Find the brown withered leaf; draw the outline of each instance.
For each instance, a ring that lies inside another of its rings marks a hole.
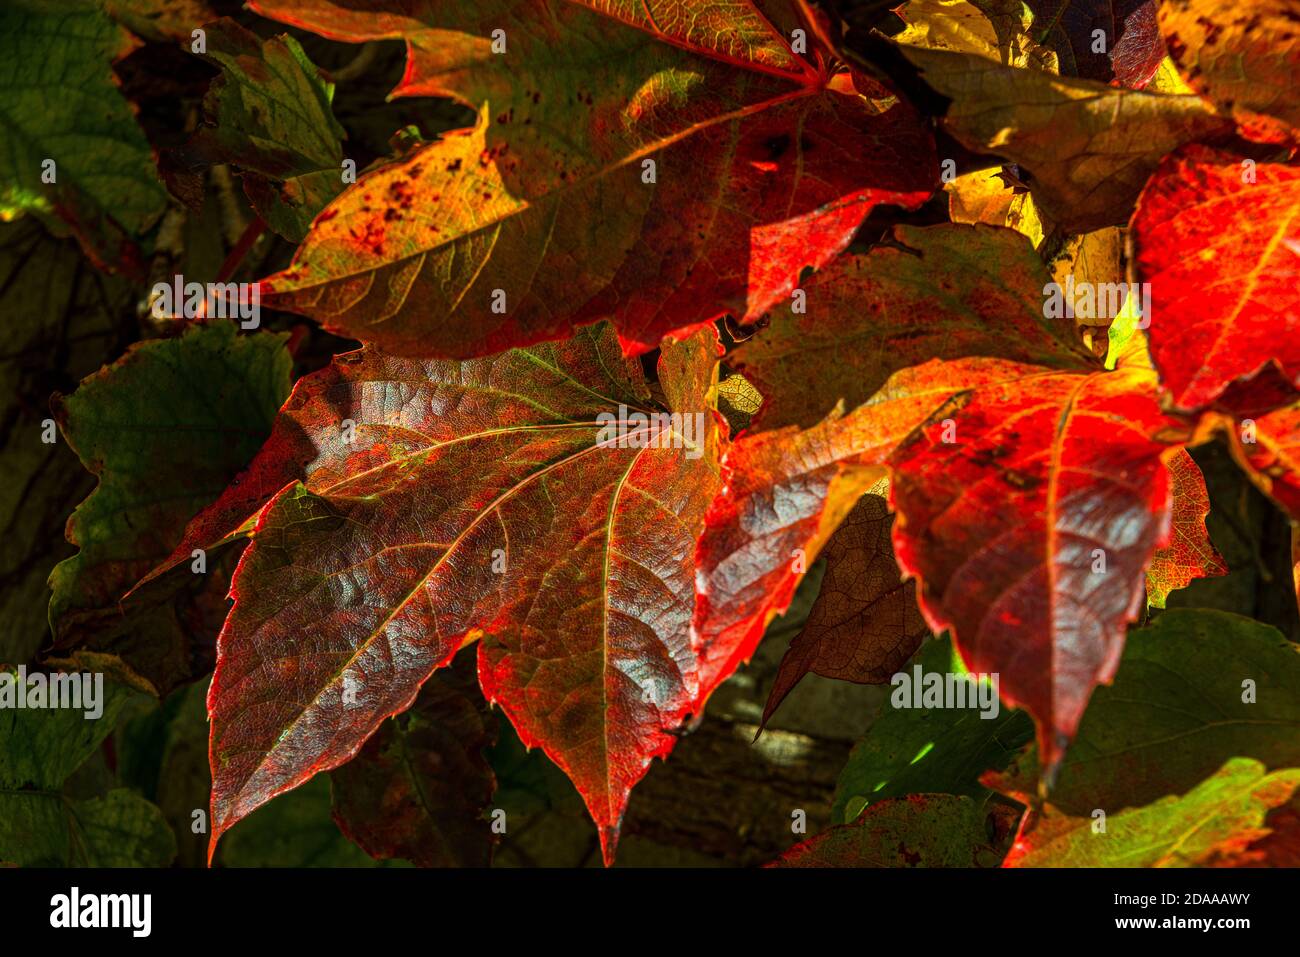
[[[912,655],[929,632],[915,602],[915,582],[903,580],[893,556],[890,535],[892,520],[884,495],[888,490],[883,482],[860,499],[821,552],[827,566],[817,598],[801,632],[795,636],[781,662],[761,719],[763,727],[792,689],[810,672],[823,677],[865,684],[884,684]]]

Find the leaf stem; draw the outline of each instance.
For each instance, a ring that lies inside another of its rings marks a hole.
[[[246,227],[220,267],[215,282],[224,283],[233,275],[251,248],[266,229],[266,222],[259,216],[253,219]]]

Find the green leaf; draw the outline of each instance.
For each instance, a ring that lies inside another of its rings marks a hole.
[[[145,798],[157,804],[177,838],[177,864],[188,867],[206,867],[206,833],[196,833],[194,812],[201,809],[206,816],[210,789],[210,773],[208,765],[206,695],[208,684],[206,679],[176,690],[159,705],[122,723],[115,738],[118,774],[124,784],[137,788]]]
[[[213,81],[204,102],[207,124],[199,130],[184,152],[209,164],[229,163],[239,167],[249,201],[272,230],[294,243],[303,240],[314,217],[344,189],[341,140],[347,136],[331,110],[334,85],[324,79],[294,38],[285,34],[262,41],[233,21],[224,19],[206,25],[208,59],[219,65],[223,73]]]
[[[403,866],[400,862],[376,861],[344,837],[331,818],[330,784],[326,776],[318,776],[299,788],[272,801],[229,830],[221,849],[219,861],[228,867],[356,867]]]
[[[154,170],[150,148],[115,80],[110,64],[132,48],[128,33],[94,8],[39,12],[7,4],[0,11],[0,124],[4,129],[4,147],[0,149],[0,218],[11,218],[27,211],[65,220],[92,257],[101,262],[116,263],[128,255],[129,239],[148,230],[162,213],[167,198]],[[41,178],[53,160],[53,184]]]
[[[103,797],[77,801],[60,794],[24,792],[2,798],[4,820],[0,824],[0,857],[26,867],[166,867],[176,855],[175,839],[157,807],[127,789],[114,789]]]
[[[79,553],[59,564],[51,575],[50,620],[57,652],[85,648],[116,653],[161,693],[197,675],[190,648],[202,619],[223,616],[225,584],[217,560],[209,555],[206,576],[194,575],[188,563],[147,593],[118,606],[124,595],[177,545],[188,519],[216,498],[259,449],[288,390],[290,362],[281,334],[237,335],[233,323],[218,322],[192,327],[180,338],[145,342],[133,347],[122,359],[85,380],[73,395],[52,402],[66,439],[100,481],[94,493],[74,511],[68,525],[69,539],[80,546]]]
[[[976,709],[897,709],[887,700],[878,718],[854,748],[838,780],[832,808],[832,821],[847,823],[859,815],[864,807],[881,801],[926,792],[986,797],[990,791],[978,783],[979,775],[990,768],[1003,768],[1034,737],[1033,723],[1023,711],[1004,709],[994,719],[983,719]],[[966,671],[947,636],[925,643],[913,660],[924,672],[959,673]]]
[[[1300,650],[1273,628],[1231,613],[1207,610],[1173,609],[1162,613],[1151,626],[1130,633],[1114,684],[1096,689],[1050,793],[1052,804],[1066,813],[1086,816],[1097,808],[1112,814],[1124,807],[1140,807],[1168,795],[1183,795],[1219,770],[1231,758],[1250,758],[1266,770],[1300,767]],[[1032,751],[995,783],[1002,792],[1025,795],[1035,791],[1036,761]],[[1254,702],[1246,701],[1245,681],[1253,682]]]
[[[6,791],[22,788],[45,790],[57,789],[93,753],[112,730],[119,715],[135,695],[131,690],[117,683],[105,682],[101,716],[96,719],[85,718],[85,709],[0,708],[0,786]],[[17,676],[16,669],[6,668],[4,672]]]
[[[121,712],[137,695],[119,684],[103,682],[102,714],[88,719],[85,708],[0,708],[0,859],[26,866],[167,866],[176,855],[175,841],[159,810],[129,789],[113,789],[104,795],[80,800],[65,791],[65,781],[93,754],[114,727]]]

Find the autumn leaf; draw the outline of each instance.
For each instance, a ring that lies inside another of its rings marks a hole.
[[[1163,609],[1169,592],[1186,586],[1195,579],[1227,574],[1228,567],[1211,542],[1204,521],[1211,508],[1204,477],[1186,449],[1179,451],[1165,462],[1169,472],[1171,495],[1171,525],[1169,542],[1155,552],[1146,572],[1146,586],[1149,605]]]
[[[1054,76],[1039,71],[1005,67],[977,56],[902,46],[903,53],[922,71],[922,80],[952,101],[942,121],[945,128],[967,148],[1004,157],[1028,171],[1036,205],[1042,214],[1066,233],[1082,233],[1125,223],[1145,182],[1168,153],[1187,143],[1233,132],[1234,125],[1195,96],[1174,96],[1110,87],[1092,81]]]
[[[947,182],[944,187],[949,199],[948,208],[949,218],[953,223],[984,224],[1007,227],[1025,235],[1036,249],[1044,239],[1043,226],[1027,187],[1013,186],[1004,179],[1005,166],[995,166],[964,173]]]
[[[294,38],[284,35],[262,41],[233,21],[225,18],[205,25],[207,57],[223,70],[212,82],[204,102],[206,121],[181,152],[186,165],[229,163],[239,168],[248,199],[270,228],[293,243],[303,240],[313,219],[344,188],[341,141],[346,135],[331,111],[333,84],[324,80]]]
[[[985,771],[1004,769],[1022,747],[1033,741],[1033,723],[1023,711],[1001,708],[996,716],[987,717],[977,708],[931,708],[895,707],[892,693],[863,737],[855,745],[837,781],[831,818],[838,823],[852,823],[870,803],[920,793],[965,794],[982,802],[990,791],[979,782]],[[948,636],[924,643],[905,674],[914,681],[917,667],[922,674],[962,674],[966,671]]]
[[[1300,865],[1300,797],[1294,795],[1290,801],[1269,811],[1264,820],[1262,829],[1265,833],[1230,842],[1203,861],[1207,867],[1283,867],[1294,868]]]
[[[409,46],[408,71],[394,95],[448,95],[477,110],[476,127],[446,134],[369,173],[320,215],[290,267],[264,281],[265,302],[310,316],[329,329],[403,355],[469,357],[565,336],[576,326],[611,318],[629,355],[653,349],[664,335],[712,322],[728,311],[748,323],[791,294],[803,267],[821,267],[842,250],[873,206],[885,202],[914,208],[929,196],[938,180],[932,136],[913,109],[864,77],[826,76],[822,59],[793,54],[777,4],[749,2],[586,5],[555,0],[497,0],[473,5],[447,0],[422,4],[414,14],[394,0],[359,11],[328,0],[255,3],[264,15],[350,42],[402,36]]]
[[[1247,121],[1255,113],[1277,118],[1293,128],[1300,129],[1300,101],[1294,94],[1300,83],[1300,4],[1293,0],[1240,0],[1228,6],[1209,0],[1162,0],[1159,6],[1159,25],[1167,40],[1171,55],[1191,87]]]
[[[760,392],[741,374],[733,374],[719,382],[717,393],[719,411],[727,419],[732,435],[747,428],[763,402]]]
[[[891,459],[891,499],[897,515],[894,531],[895,556],[904,572],[920,578],[919,604],[934,632],[951,629],[960,654],[973,672],[1000,673],[1000,691],[1006,704],[1027,709],[1037,722],[1040,751],[1049,769],[1058,763],[1095,685],[1110,680],[1118,663],[1126,626],[1141,610],[1145,569],[1156,549],[1168,540],[1169,484],[1163,461],[1185,429],[1160,411],[1151,374],[1140,369],[1082,376],[1047,372],[1007,387],[984,387],[962,395],[934,415]]]
[[[827,566],[818,596],[800,633],[793,639],[780,664],[762,716],[763,727],[787,695],[809,671],[827,678],[874,684],[884,684],[907,661],[929,632],[915,604],[915,583],[903,581],[892,554],[890,531],[892,520],[884,498],[885,486],[882,482],[873,491],[862,496],[821,552]]]
[[[1264,822],[1269,811],[1286,803],[1300,785],[1300,769],[1292,768],[1266,773],[1259,762],[1244,758],[1234,758],[1186,795],[1166,797],[1149,805],[1107,815],[1105,833],[1094,833],[1094,816],[1072,817],[1049,805],[1028,818],[1002,866],[1011,867],[1202,867],[1224,854],[1269,835]]]
[[[494,838],[484,814],[494,792],[496,780],[483,752],[496,741],[497,720],[478,691],[473,657],[465,654],[425,682],[412,708],[386,721],[351,761],[331,772],[334,818],[352,840],[377,858],[405,858],[420,866],[489,866]]]
[[[54,11],[37,3],[8,3],[0,13],[0,112],[6,131],[6,148],[0,161],[0,216],[8,220],[27,211],[66,224],[93,261],[132,274],[143,269],[135,240],[155,223],[164,210],[166,195],[155,174],[149,147],[116,83],[111,64],[133,48],[130,36],[93,5]]]
[[[883,801],[869,808],[854,823],[834,827],[794,847],[769,866],[810,868],[917,867],[995,867],[1006,853],[1020,810],[1005,803],[977,803],[969,797],[943,794],[920,794]]]
[[[996,62],[1019,67],[1031,67],[1054,73],[1059,72],[1056,52],[1037,44],[1029,35],[1019,0],[1013,5],[1003,0],[909,0],[898,12],[907,25],[906,29],[894,37],[899,42],[928,48],[978,54]]]
[[[1143,191],[1133,223],[1139,277],[1150,284],[1152,307],[1148,334],[1152,359],[1174,406],[1193,411],[1217,404],[1250,416],[1293,401],[1300,381],[1300,215],[1300,170],[1277,164],[1245,162],[1226,155],[1196,148],[1167,158]]]
[[[890,242],[865,254],[841,256],[805,282],[799,306],[785,305],[771,313],[769,327],[735,349],[728,359],[766,397],[755,423],[762,428],[816,424],[841,401],[850,410],[873,397],[893,372],[931,360],[985,356],[1031,364],[1081,370],[1089,367],[1069,322],[1044,318],[1044,288],[1052,278],[1024,236],[1006,228],[944,224],[922,228],[897,226]]]
[[[671,750],[676,728],[699,707],[700,667],[690,634],[694,542],[716,485],[720,437],[711,404],[718,346],[712,329],[663,348],[659,379],[672,420],[653,406],[638,363],[623,359],[611,327],[603,324],[562,342],[465,362],[407,360],[368,349],[336,358],[332,367],[301,380],[280,421],[318,451],[301,484],[287,485],[263,509],[232,586],[235,603],[218,643],[218,662],[209,698],[213,779],[213,847],[224,829],[267,800],[352,757],[385,719],[410,707],[422,683],[467,641],[479,638],[479,677],[487,698],[502,706],[527,746],[541,746],[573,779],[598,824],[607,861],[611,859],[628,793],[653,758]],[[259,459],[283,454],[274,436]],[[303,647],[299,635],[309,626],[315,641]]]
[[[168,581],[123,603],[134,585],[173,549],[189,519],[214,500],[258,451],[288,390],[290,361],[282,336],[265,333],[239,337],[232,322],[193,325],[180,337],[137,344],[113,364],[88,377],[72,395],[52,401],[64,438],[100,481],[92,494],[74,511],[67,524],[68,539],[80,549],[51,572],[49,616],[56,655],[82,649],[115,653],[161,695],[203,673],[212,660],[212,637],[225,613],[225,582],[216,556],[198,572],[183,568]],[[203,649],[202,620],[208,623],[207,649]]]

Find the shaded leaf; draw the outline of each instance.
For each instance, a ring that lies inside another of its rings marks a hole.
[[[100,796],[78,797],[65,792],[65,782],[98,748],[134,695],[126,688],[111,681],[102,683],[101,713],[95,718],[86,718],[86,708],[16,708],[10,703],[0,710],[0,858],[28,867],[88,867],[167,866],[176,855],[175,841],[159,809],[127,789],[113,789]],[[6,668],[7,681],[21,679],[15,670]]]
[[[195,833],[194,811],[207,807],[211,784],[207,750],[208,724],[206,709],[207,681],[199,681],[175,691],[157,706],[122,723],[114,739],[118,775],[123,784],[137,789],[143,797],[157,805],[177,838],[177,866],[204,867],[206,860],[206,833]]]
[[[1251,415],[1293,401],[1300,378],[1300,169],[1275,164],[1242,162],[1233,156],[1197,149],[1167,158],[1143,191],[1133,223],[1139,278],[1151,284],[1152,315],[1149,333],[1151,355],[1173,405],[1193,411],[1216,403]]]
[[[1212,508],[1205,522],[1211,539],[1230,571],[1221,577],[1197,579],[1167,597],[1166,607],[1216,609],[1242,615],[1276,628],[1291,641],[1300,641],[1300,608],[1292,591],[1277,584],[1293,577],[1292,529],[1284,513],[1258,488],[1259,480],[1252,481],[1250,469],[1234,458],[1229,442],[1212,441],[1188,449],[1204,476]]]
[[[219,65],[223,73],[213,80],[204,103],[206,121],[182,152],[188,162],[229,163],[241,169],[244,188],[252,206],[274,231],[296,244],[304,238],[314,217],[344,189],[341,140],[347,135],[332,114],[333,83],[326,82],[292,36],[283,35],[262,41],[230,19],[224,19],[206,25],[208,59]]]
[[[393,0],[359,11],[325,0],[256,3],[259,13],[353,42],[402,35],[409,44],[408,72],[395,94],[451,96],[479,111],[475,128],[448,134],[365,176],[321,215],[289,268],[266,280],[267,302],[313,317],[328,329],[406,355],[471,357],[565,336],[576,326],[611,318],[629,355],[653,349],[665,334],[711,322],[727,311],[750,323],[791,292],[803,267],[821,267],[844,248],[874,204],[917,206],[928,197],[938,179],[931,135],[911,108],[867,80],[861,96],[846,73],[831,80],[797,55],[752,2],[599,5],[601,11],[558,0],[496,0],[475,4],[436,0],[415,9]],[[491,53],[493,29],[504,29],[507,54]]]
[[[318,451],[301,485],[287,485],[264,509],[231,588],[236,602],[221,636],[212,693],[213,839],[256,806],[351,757],[386,718],[409,707],[424,680],[466,641],[482,636],[478,672],[487,699],[501,704],[527,746],[540,745],[574,779],[600,829],[608,860],[629,791],[654,756],[667,754],[686,714],[697,710],[698,665],[689,635],[693,545],[717,482],[718,434],[710,402],[716,371],[717,338],[711,329],[662,350],[659,379],[669,407],[683,416],[666,431],[631,417],[652,409],[638,363],[622,359],[613,330],[601,325],[564,342],[467,362],[405,360],[366,350],[337,357],[332,367],[301,380],[277,427]],[[286,450],[274,435],[259,458],[278,457]],[[297,637],[309,623],[317,640],[305,648]],[[620,422],[627,431],[622,441],[610,434]],[[277,668],[262,665],[274,652]]]
[[[919,604],[934,632],[950,629],[963,659],[974,672],[1000,673],[1000,691],[1006,704],[1027,709],[1037,722],[1039,745],[1049,767],[1055,766],[1077,726],[1094,685],[1110,681],[1119,660],[1127,623],[1137,617],[1143,598],[1144,569],[1169,532],[1169,482],[1162,459],[1177,447],[1167,444],[1185,432],[1159,410],[1151,374],[1140,369],[1081,376],[1051,373],[1023,380],[1014,388],[985,387],[962,396],[933,416],[891,459],[895,553],[901,569],[920,578]]]
[[[946,224],[923,228],[896,226],[892,245],[879,245],[866,254],[842,256],[805,282],[804,313],[785,305],[772,313],[769,327],[739,346],[728,361],[754,383],[766,399],[756,418],[762,428],[816,424],[841,401],[850,410],[874,396],[894,371],[930,360],[984,356],[1069,369],[1088,368],[1069,322],[1044,319],[1043,289],[1052,278],[1026,238],[1012,230],[978,225]]]
[[[53,405],[65,439],[101,481],[68,521],[68,538],[81,549],[51,573],[50,619],[56,654],[80,648],[115,652],[162,694],[208,669],[212,647],[202,648],[200,620],[215,625],[225,613],[225,582],[218,559],[213,555],[206,578],[183,567],[153,592],[119,604],[131,587],[172,550],[187,520],[215,498],[259,449],[288,390],[290,360],[282,336],[263,333],[239,337],[232,322],[191,326],[181,338],[136,344],[122,359],[87,378],[71,396],[54,398]]]
[[[1028,171],[1038,210],[1065,232],[1081,233],[1124,223],[1147,179],[1167,154],[1183,144],[1232,131],[1234,125],[1194,96],[1172,96],[1110,87],[1091,81],[1053,76],[1039,71],[1004,67],[976,56],[902,46],[903,53],[922,70],[925,82],[953,101],[943,120],[944,127],[967,148],[998,154]]]
[[[1158,27],[1155,0],[1025,0],[1033,13],[1031,33],[1038,42],[1058,53],[1061,75],[1115,83],[1135,89],[1143,88],[1151,81],[1165,55],[1165,46]]]
[[[6,146],[0,164],[0,215],[7,219],[28,211],[66,223],[94,262],[134,272],[142,268],[132,241],[152,226],[164,210],[166,195],[154,172],[150,149],[114,79],[111,63],[131,50],[131,37],[95,7],[42,12],[7,3],[0,14],[0,114],[6,129]],[[54,183],[48,183],[49,161],[53,161]]]
[[[425,682],[412,708],[384,723],[350,762],[331,772],[334,818],[346,835],[375,858],[405,858],[420,866],[488,866],[494,839],[484,814],[497,783],[483,752],[496,741],[497,721],[478,690],[473,657],[466,655]]]
[[[0,486],[0,524],[5,542],[0,561],[0,661],[29,662],[49,639],[47,578],[55,565],[74,551],[62,534],[71,511],[92,490],[93,482],[64,441],[43,442],[51,392],[70,387],[118,355],[135,334],[135,292],[126,280],[100,273],[88,264],[72,240],[57,240],[33,217],[0,226],[0,315],[5,317],[7,345],[0,363],[0,394],[5,395],[0,444],[5,480]]]
[[[914,867],[995,867],[1006,853],[1020,810],[1002,803],[977,803],[968,797],[943,794],[920,794],[881,802],[869,808],[852,824],[838,825],[794,847],[769,866],[813,868]]]
[[[764,726],[783,699],[807,673],[864,684],[884,684],[907,661],[929,632],[915,603],[915,583],[903,581],[893,557],[890,539],[891,518],[881,489],[862,496],[821,552],[828,565],[818,595],[802,630],[791,643],[782,660],[760,722]]]
[[[103,6],[113,18],[141,37],[153,40],[191,41],[194,29],[215,19],[210,6],[203,0],[103,0]]]
[[[282,795],[232,828],[218,855],[217,863],[227,867],[378,867],[403,866],[402,862],[376,861],[345,837],[339,830],[331,816],[330,780],[322,775],[292,793]]]

